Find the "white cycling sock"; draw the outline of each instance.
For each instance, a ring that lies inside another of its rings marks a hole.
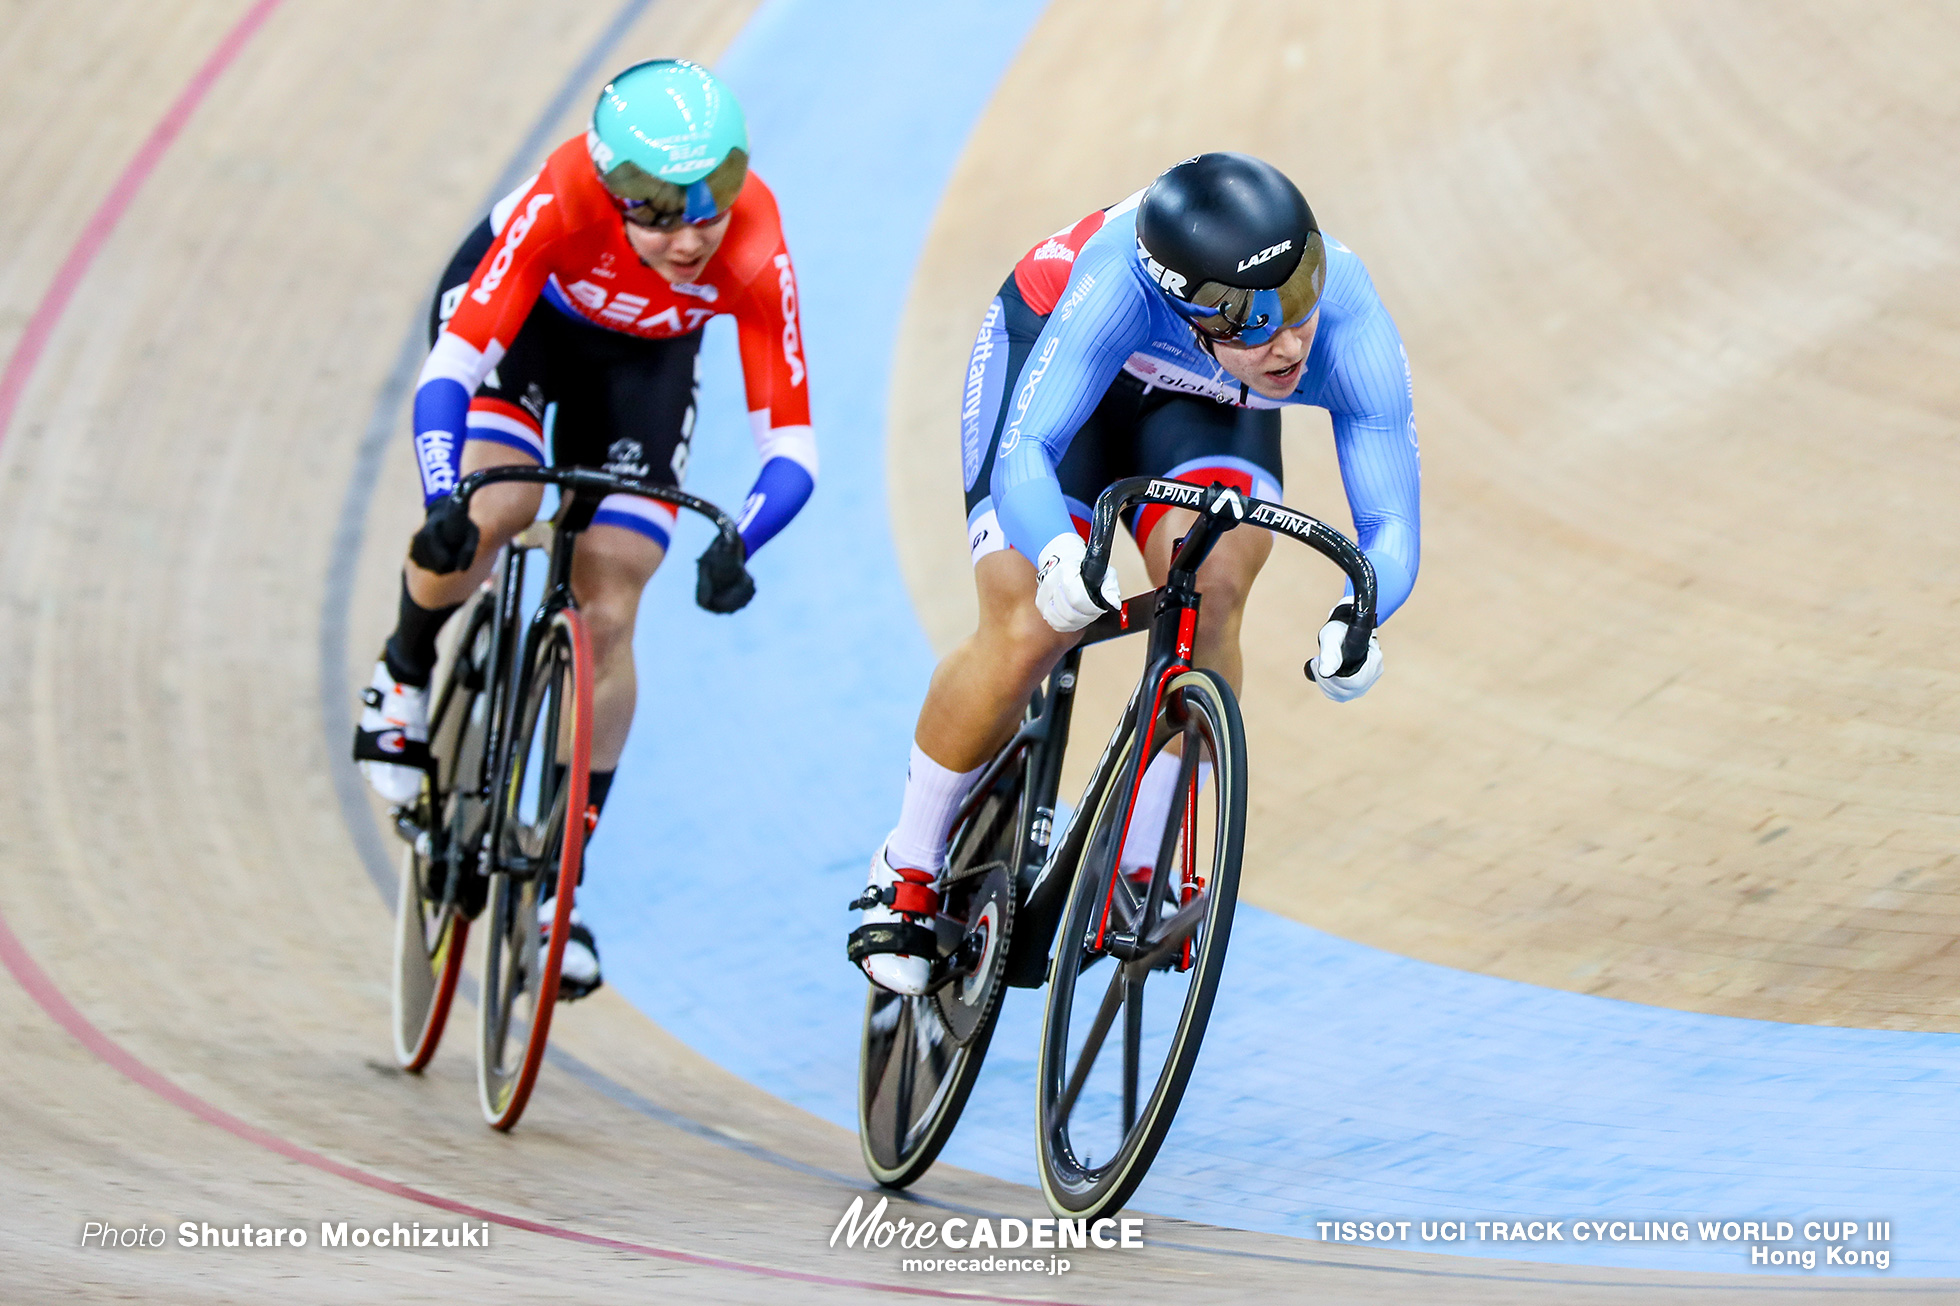
[[[1145,770],[1132,819],[1119,860],[1120,867],[1154,866],[1175,796],[1177,776],[1181,761],[1180,756],[1166,749],[1158,754]],[[1211,763],[1201,760],[1198,764],[1198,786],[1201,794],[1211,772]]]
[[[914,742],[898,826],[887,839],[886,852],[889,864],[932,872],[942,869],[951,825],[964,799],[985,766],[962,773],[954,772],[931,759]]]

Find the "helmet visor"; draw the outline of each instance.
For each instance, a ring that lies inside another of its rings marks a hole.
[[[711,221],[731,206],[746,181],[747,153],[738,147],[731,149],[718,165],[703,178],[684,186],[657,178],[630,161],[621,161],[600,176],[602,183],[629,220],[639,225],[670,230],[681,224]]]
[[[1326,270],[1324,244],[1319,232],[1310,232],[1295,270],[1281,286],[1271,289],[1250,289],[1206,281],[1195,289],[1187,303],[1173,298],[1172,303],[1198,330],[1212,341],[1250,347],[1266,344],[1279,329],[1301,325],[1316,309],[1323,290]]]

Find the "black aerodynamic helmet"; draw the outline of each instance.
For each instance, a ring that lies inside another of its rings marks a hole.
[[[1198,155],[1174,165],[1155,179],[1141,202],[1135,227],[1144,264],[1175,309],[1211,340],[1254,346],[1267,342],[1278,329],[1302,323],[1315,310],[1324,287],[1326,263],[1323,241],[1314,215],[1297,187],[1280,170],[1247,154],[1221,152]]]

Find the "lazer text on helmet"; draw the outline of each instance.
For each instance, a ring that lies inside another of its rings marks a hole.
[[[1290,238],[1260,251],[1237,264],[1237,270],[1242,271],[1261,264],[1289,250],[1293,242]]]
[[[1137,245],[1138,254],[1148,275],[1166,292],[1184,298],[1183,289],[1187,282],[1186,277],[1182,274],[1166,268],[1150,255],[1139,238]]]

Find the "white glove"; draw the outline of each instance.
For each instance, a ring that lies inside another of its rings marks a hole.
[[[1071,531],[1056,536],[1045,546],[1037,563],[1038,588],[1035,605],[1052,629],[1065,633],[1082,630],[1104,614],[1092,598],[1082,574],[1087,547],[1078,535]],[[1121,606],[1120,588],[1113,566],[1106,569],[1101,589],[1103,597],[1111,609]]]
[[[1354,607],[1344,601],[1334,608],[1319,633],[1319,653],[1308,665],[1308,674],[1328,698],[1337,703],[1350,701],[1362,696],[1382,674],[1383,660],[1377,637],[1371,632],[1364,662],[1352,675],[1344,677],[1333,675],[1343,663],[1343,645],[1349,631]]]

